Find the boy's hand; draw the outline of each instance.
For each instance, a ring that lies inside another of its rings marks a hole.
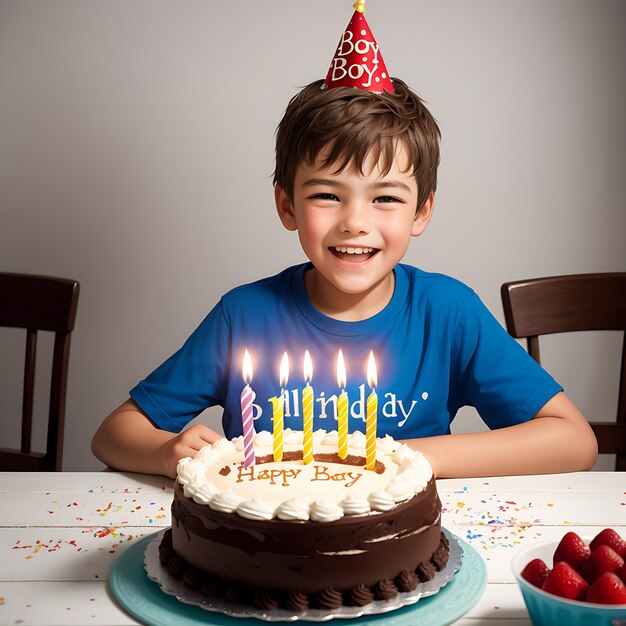
[[[189,456],[194,456],[204,446],[223,438],[218,433],[201,424],[195,425],[178,434],[165,431],[155,426],[133,400],[129,399],[112,412],[101,424],[92,441],[92,450],[95,456],[110,467],[119,470],[163,475],[176,479],[176,466],[180,459]]]
[[[222,438],[222,436],[216,432],[203,425],[199,424],[187,429],[165,442],[162,446],[160,454],[163,464],[164,474],[172,478],[177,478],[176,468],[179,460],[186,457],[193,457],[201,448]]]

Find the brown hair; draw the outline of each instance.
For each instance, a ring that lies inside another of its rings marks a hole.
[[[363,176],[363,165],[371,150],[385,176],[390,170],[396,154],[398,140],[402,141],[408,153],[409,167],[416,178],[418,193],[418,210],[430,194],[436,190],[440,132],[437,123],[420,98],[399,79],[393,78],[395,93],[375,93],[350,87],[322,89],[323,80],[316,81],[303,88],[289,103],[277,128],[276,139],[276,161],[273,183],[281,186],[292,200],[296,167],[301,163],[312,165],[323,149],[328,146],[330,152],[323,165],[337,164],[337,173],[352,163]]]

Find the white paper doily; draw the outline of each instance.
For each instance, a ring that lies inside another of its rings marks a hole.
[[[253,606],[229,602],[221,598],[207,597],[183,584],[181,579],[174,578],[161,564],[159,558],[159,546],[166,530],[159,532],[147,546],[144,555],[144,566],[149,579],[158,583],[162,591],[184,603],[198,606],[208,611],[222,613],[232,617],[253,618],[271,622],[291,622],[301,620],[320,622],[328,621],[332,619],[350,619],[366,615],[382,614],[416,603],[422,598],[434,595],[450,581],[461,566],[463,553],[462,547],[451,534],[442,529],[449,541],[449,558],[446,567],[440,571],[429,581],[420,583],[413,592],[401,592],[391,600],[374,601],[362,607],[343,606],[336,609],[309,609],[305,611],[295,612],[284,609],[276,609],[271,611],[259,609]]]

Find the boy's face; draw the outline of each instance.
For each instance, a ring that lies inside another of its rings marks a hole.
[[[416,214],[418,192],[415,178],[407,167],[407,156],[403,145],[399,143],[395,160],[389,173],[383,175],[377,162],[370,156],[364,163],[364,176],[351,166],[336,174],[334,165],[323,166],[324,153],[310,166],[300,164],[296,171],[292,202],[285,191],[277,185],[275,193],[278,212],[283,225],[290,230],[297,230],[302,248],[315,267],[306,276],[307,290],[314,304],[327,315],[347,320],[364,319],[382,310],[390,300],[394,289],[393,269],[405,254],[411,237],[421,235],[431,218],[434,199],[433,193]]]

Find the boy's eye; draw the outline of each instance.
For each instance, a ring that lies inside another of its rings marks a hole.
[[[396,203],[401,202],[401,200],[395,197],[389,196],[381,196],[376,198],[375,198],[373,202],[376,203]]]
[[[338,201],[338,197],[334,194],[330,193],[319,193],[311,196],[312,199],[316,199],[334,201]]]

